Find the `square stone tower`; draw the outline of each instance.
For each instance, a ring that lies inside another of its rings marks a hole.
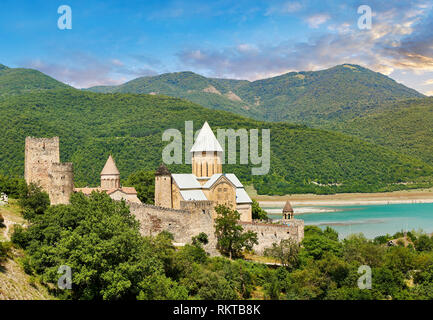
[[[33,183],[37,184],[45,191],[49,194],[50,198],[51,204],[65,204],[69,203],[69,198],[73,191],[73,167],[72,163],[60,163],[59,137],[47,138],[42,138],[26,137],[25,144],[25,170],[24,174],[27,184]]]

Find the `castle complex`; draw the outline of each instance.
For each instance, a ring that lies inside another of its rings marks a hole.
[[[304,221],[293,218],[293,210],[288,202],[285,207],[282,224],[256,222],[252,218],[252,201],[241,183],[235,175],[222,172],[222,149],[207,122],[200,131],[191,150],[192,160],[192,174],[173,174],[162,164],[155,173],[155,205],[143,204],[138,198],[134,187],[122,187],[120,183],[120,173],[111,154],[102,170],[100,186],[95,188],[74,188],[73,163],[60,163],[59,138],[37,138],[27,137],[25,143],[25,178],[27,183],[37,183],[48,193],[52,205],[69,203],[69,198],[73,192],[82,192],[87,195],[93,192],[105,192],[114,200],[124,200],[128,202],[131,212],[140,223],[140,231],[143,236],[156,235],[164,230],[172,233],[177,244],[189,243],[192,237],[204,231],[208,236],[209,242],[204,248],[211,254],[217,254],[214,231],[215,205],[223,204],[240,213],[240,224],[243,228],[257,233],[259,243],[252,248],[258,253],[283,239],[291,239],[300,243],[304,236]]]

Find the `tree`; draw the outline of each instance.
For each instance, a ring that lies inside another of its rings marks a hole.
[[[25,189],[21,195],[18,202],[21,208],[24,219],[32,220],[35,216],[43,214],[47,209],[50,205],[50,202],[48,194],[42,190],[39,186],[31,182]]]
[[[252,219],[261,220],[268,220],[268,217],[266,211],[265,211],[261,208],[259,204],[256,200],[252,200]]]
[[[150,171],[141,170],[131,174],[128,178],[126,182],[127,185],[135,187],[137,192],[137,196],[143,203],[154,204],[155,180],[155,171]]]
[[[242,256],[242,249],[251,250],[254,245],[258,244],[257,235],[256,233],[251,231],[243,232],[243,227],[238,222],[240,218],[240,214],[236,210],[232,210],[227,207],[222,205],[219,205],[214,208],[218,215],[215,221],[215,233],[217,240],[217,249],[224,255],[229,256],[230,259]]]
[[[192,244],[196,246],[201,247],[203,245],[207,245],[209,241],[208,238],[207,234],[203,232],[202,232],[196,236],[192,237]]]
[[[273,243],[271,248],[267,248],[265,251],[265,255],[268,255],[275,258],[279,260],[281,264],[291,270],[295,269],[299,264],[299,254],[300,248],[299,244],[291,239],[282,239],[279,244]]]
[[[425,234],[421,234],[415,242],[416,250],[421,251],[431,251],[433,248],[433,239],[432,239],[427,235]]]
[[[72,290],[58,290],[54,292],[61,298],[68,299],[101,299],[108,300],[144,298],[170,299],[179,298],[186,299],[185,290],[165,278],[164,267],[165,259],[175,251],[165,233],[155,241],[140,235],[138,221],[130,213],[125,201],[115,201],[106,194],[94,192],[88,198],[81,193],[72,194],[68,205],[51,206],[45,213],[32,221],[29,227],[25,230],[26,254],[29,259],[29,270],[40,275],[41,279],[44,283],[56,284],[60,276],[57,269],[64,264],[72,269]],[[147,286],[154,281],[160,285],[159,291],[150,294]]]

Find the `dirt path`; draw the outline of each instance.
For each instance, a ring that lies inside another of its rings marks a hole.
[[[10,226],[14,225],[15,223],[12,221],[5,219],[4,220],[3,225],[4,223],[5,227],[3,231],[3,235],[6,240],[9,241],[10,239],[9,234]]]

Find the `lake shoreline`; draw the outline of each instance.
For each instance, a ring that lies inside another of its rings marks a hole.
[[[351,193],[327,195],[302,194],[282,196],[265,196],[259,195],[252,197],[259,202],[260,206],[270,208],[282,208],[288,199],[293,206],[340,206],[363,205],[376,205],[399,204],[432,203],[433,203],[433,189],[424,189],[422,190],[398,191],[394,192],[374,193]]]

